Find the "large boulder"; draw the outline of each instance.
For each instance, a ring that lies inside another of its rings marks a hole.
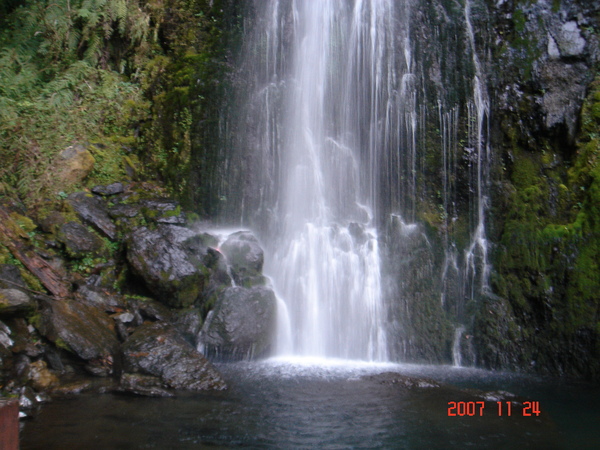
[[[139,373],[160,378],[165,386],[175,389],[179,389],[197,391],[226,389],[226,384],[218,373],[203,355],[182,337],[174,327],[168,324],[157,322],[142,325],[133,333],[123,345],[124,373]]]
[[[220,248],[223,254],[225,255],[230,266],[233,277],[237,284],[246,286],[250,286],[256,284],[264,284],[264,279],[262,276],[262,271],[264,260],[264,253],[256,238],[251,232],[245,231],[240,231],[230,235]]]
[[[62,225],[59,230],[57,238],[59,242],[63,243],[68,254],[73,258],[82,258],[91,254],[95,257],[104,250],[104,243],[101,239],[82,225],[76,222],[69,222]]]
[[[111,219],[105,204],[100,198],[91,194],[84,192],[77,192],[68,196],[68,201],[82,221],[90,225],[113,241],[117,236],[117,230],[116,226]]]
[[[128,239],[127,259],[136,274],[141,277],[151,291],[157,294],[157,298],[169,306],[177,308],[183,308],[191,306],[195,301],[199,299],[210,282],[213,269],[218,270],[219,260],[222,256],[215,250],[206,246],[202,236],[187,228],[171,225],[159,225],[154,231],[144,227],[138,228]]]
[[[203,327],[200,339],[203,352],[207,355],[218,359],[233,360],[250,359],[263,356],[270,350],[276,325],[276,297],[272,290],[262,285],[250,288],[236,287],[228,287],[220,293],[214,310],[210,312]]]
[[[39,332],[57,346],[74,354],[87,362],[86,369],[94,375],[105,376],[113,373],[113,363],[117,360],[119,344],[115,329],[114,321],[100,309],[78,302],[70,300],[52,300],[48,299],[42,301],[42,310],[37,324]]]

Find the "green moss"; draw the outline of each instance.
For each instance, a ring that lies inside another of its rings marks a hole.
[[[570,165],[557,163],[558,152],[549,150],[550,143],[541,142],[544,152],[518,148],[519,139],[511,136],[513,160],[509,173],[512,188],[502,211],[504,220],[501,236],[493,256],[493,261],[496,272],[492,278],[492,285],[496,293],[507,300],[512,308],[513,319],[521,328],[521,355],[515,358],[534,358],[539,364],[559,370],[590,374],[600,372],[599,364],[592,354],[581,355],[576,363],[567,349],[578,348],[580,336],[597,329],[600,312],[600,167],[598,163],[599,145],[597,134],[600,127],[595,106],[599,103],[600,83],[596,79],[584,104],[581,120],[582,128],[578,137],[576,151]],[[501,338],[490,331],[488,341],[498,349],[504,345]]]
[[[58,337],[54,342],[55,345],[59,348],[69,352],[73,352],[72,351],[68,345],[62,338]]]
[[[36,291],[40,292],[44,292],[45,290],[41,283],[39,279],[30,272],[23,267],[20,267],[20,272],[21,276],[29,288]]]

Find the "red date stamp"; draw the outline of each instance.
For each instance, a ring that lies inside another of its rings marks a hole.
[[[448,403],[448,416],[483,416],[485,411],[486,403],[482,401],[470,401],[466,402],[462,401],[456,402],[452,401]],[[540,410],[539,401],[524,401],[521,408],[518,409],[523,417],[539,416],[541,412]],[[513,402],[509,401],[496,401],[497,408],[494,408],[494,412],[498,417],[505,416],[513,416]]]

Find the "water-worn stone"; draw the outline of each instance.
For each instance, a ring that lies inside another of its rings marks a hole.
[[[88,305],[70,300],[44,300],[42,304],[41,319],[39,329],[40,333],[58,346],[74,354],[88,362],[86,369],[96,375],[107,375],[113,372],[113,362],[118,352],[119,343],[115,331],[114,321],[101,310]]]
[[[123,345],[124,372],[139,373],[159,377],[165,385],[171,388],[197,391],[210,390],[220,390],[226,388],[226,384],[218,373],[203,355],[201,354],[181,336],[173,326],[163,323],[154,323],[141,325]]]
[[[59,242],[63,243],[68,254],[73,258],[82,258],[91,255],[96,256],[100,254],[104,248],[104,243],[101,239],[82,225],[76,222],[68,222],[60,227],[57,238]]]
[[[101,199],[91,194],[84,192],[77,192],[68,196],[68,201],[81,219],[86,223],[90,225],[110,239],[115,240],[117,233],[117,228],[110,218],[105,204]]]
[[[0,316],[15,315],[23,315],[33,310],[35,303],[29,295],[17,289],[0,289]]]
[[[251,232],[245,231],[240,231],[230,235],[220,248],[222,252],[227,258],[234,280],[241,285],[264,284],[261,274],[264,261],[264,253],[256,238]]]
[[[186,228],[170,225],[159,225],[154,231],[144,227],[137,229],[128,240],[127,258],[135,273],[142,278],[150,289],[157,294],[160,301],[172,307],[181,308],[191,306],[200,296],[210,277],[210,266],[214,258],[212,254],[218,252],[203,245],[201,238],[194,232]]]
[[[205,354],[226,360],[250,359],[263,356],[270,350],[275,328],[276,314],[276,298],[274,293],[271,289],[261,286],[257,286],[252,288],[230,287],[221,292],[215,306],[214,310],[210,312],[203,327],[200,341]]]
[[[161,379],[157,377],[139,374],[123,373],[120,380],[119,392],[131,393],[137,395],[153,397],[174,397],[174,394],[163,387]]]

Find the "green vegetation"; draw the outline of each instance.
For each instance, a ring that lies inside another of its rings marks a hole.
[[[0,12],[0,158],[0,193],[16,196],[28,206],[38,205],[45,198],[56,199],[74,190],[137,176],[164,182],[172,194],[181,196],[187,191],[186,176],[192,151],[191,128],[197,114],[205,107],[209,93],[202,97],[202,86],[211,84],[210,77],[221,73],[221,64],[214,55],[220,51],[222,3],[197,0],[151,0],[144,2],[132,0],[12,0],[3,3]],[[94,168],[87,178],[72,187],[54,176],[61,162],[58,153],[73,144],[81,144],[89,150],[95,161]]]
[[[514,140],[512,144],[513,163],[509,169],[511,186],[507,193],[508,197],[499,213],[504,217],[504,225],[494,258],[495,274],[492,279],[494,292],[510,302],[511,313],[521,325],[520,335],[526,340],[519,345],[523,365],[534,359],[549,370],[566,371],[594,378],[600,371],[595,358],[595,364],[590,364],[590,357],[578,358],[578,351],[586,348],[593,354],[600,353],[598,345],[589,344],[597,337],[600,320],[600,166],[598,157],[600,150],[600,76],[597,76],[584,103],[581,118],[581,127],[574,153],[544,138],[538,139],[539,148],[531,149]],[[487,342],[488,349],[498,345],[501,334]],[[553,346],[541,345],[546,341],[554,342]],[[491,318],[481,317],[484,322]]]

